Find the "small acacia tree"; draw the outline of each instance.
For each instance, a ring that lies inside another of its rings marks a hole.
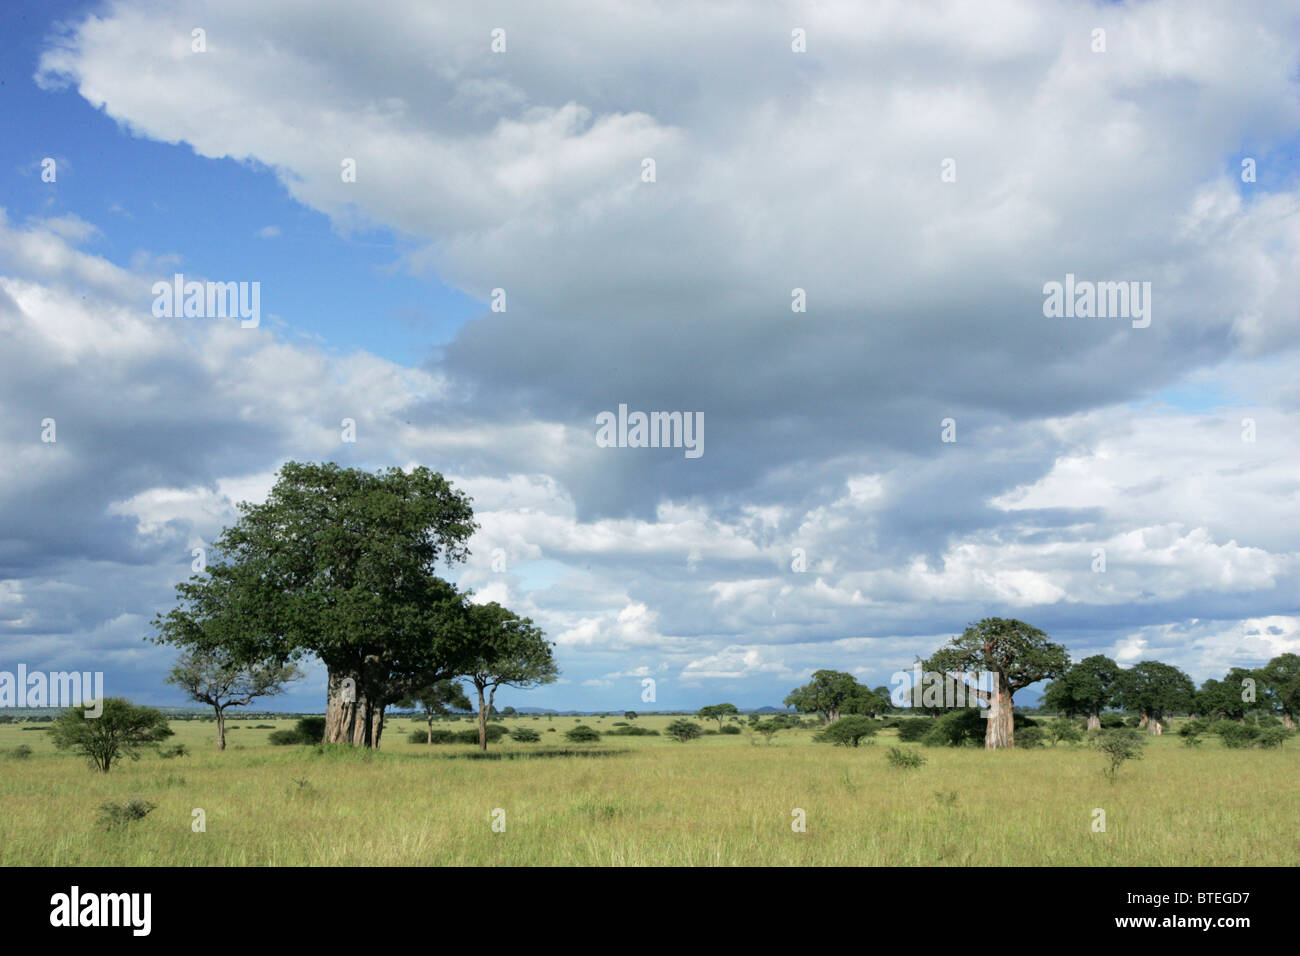
[[[946,673],[964,681],[966,675],[981,672],[993,674],[995,686],[991,689],[969,688],[976,696],[989,702],[984,746],[989,749],[1014,748],[1013,696],[1016,691],[1036,682],[1059,677],[1069,667],[1069,656],[1064,646],[1051,642],[1044,632],[1015,619],[987,618],[971,625],[923,664],[925,670]]]
[[[714,705],[709,705],[702,708],[697,712],[697,716],[703,719],[716,720],[720,732],[725,718],[739,713],[737,707],[730,703],[721,703]]]
[[[277,695],[284,690],[284,684],[303,677],[296,665],[271,661],[248,663],[239,661],[228,647],[210,645],[183,652],[165,680],[184,690],[191,700],[210,705],[214,709],[217,728],[217,750],[224,750],[226,746],[225,727],[226,708],[245,706],[256,698]]]
[[[397,702],[397,706],[404,709],[419,706],[425,714],[427,726],[427,743],[433,744],[433,724],[437,717],[446,715],[453,709],[460,711],[469,711],[473,706],[459,683],[449,679],[434,681],[426,687],[415,690],[409,697]]]
[[[122,698],[107,698],[102,701],[102,712],[99,717],[88,717],[86,705],[66,709],[48,730],[57,749],[71,749],[84,755],[95,768],[105,773],[109,772],[113,763],[123,756],[138,759],[141,748],[153,746],[173,734],[161,712],[153,708],[134,705]]]
[[[505,686],[524,689],[554,682],[560,672],[552,654],[552,643],[545,640],[543,632],[529,618],[521,618],[495,602],[481,605],[467,605],[465,611],[465,625],[472,634],[468,645],[474,649],[475,658],[464,674],[477,690],[478,705],[479,744],[482,751],[487,750],[487,720],[497,688]]]
[[[871,718],[852,714],[829,725],[813,738],[818,742],[828,742],[841,746],[858,747],[861,739],[874,736],[877,732],[879,725]]]

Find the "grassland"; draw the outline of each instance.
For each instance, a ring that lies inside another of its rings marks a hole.
[[[1300,858],[1300,744],[1293,740],[1279,751],[1227,750],[1214,737],[1192,750],[1171,735],[1151,741],[1142,760],[1125,764],[1115,785],[1103,778],[1101,756],[1084,746],[989,752],[979,749],[920,748],[928,762],[918,770],[895,769],[885,759],[894,731],[883,731],[872,745],[853,749],[811,743],[811,731],[782,731],[770,745],[750,735],[710,736],[681,745],[662,737],[607,737],[595,745],[567,745],[562,736],[577,718],[508,719],[541,731],[541,744],[499,743],[490,752],[516,755],[578,750],[585,755],[477,761],[470,746],[412,744],[405,738],[423,722],[391,720],[380,752],[270,746],[260,723],[287,729],[293,722],[234,719],[227,752],[215,751],[213,723],[175,720],[171,725],[192,755],[166,759],[151,753],[102,774],[89,770],[81,758],[55,751],[44,732],[22,730],[23,724],[0,725],[0,863],[6,866],[139,865],[955,865],[1296,865]],[[98,805],[137,796],[158,805],[146,818],[110,831],[99,824]],[[661,729],[671,718],[644,715],[635,724]],[[796,808],[806,813],[806,833],[791,829]],[[195,807],[206,816],[206,832],[191,829]],[[22,743],[35,750],[26,760],[6,756]],[[1094,832],[1095,809],[1105,810],[1106,832]],[[493,813],[505,810],[505,832],[493,832]],[[581,720],[606,731],[617,718]],[[439,724],[465,730],[470,723]]]

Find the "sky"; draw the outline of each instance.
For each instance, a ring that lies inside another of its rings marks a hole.
[[[819,668],[843,670],[876,687],[984,616],[1021,618],[1081,656],[1172,662],[1199,682],[1300,648],[1300,3],[1290,2],[687,3],[389,3],[383,11],[341,0],[120,1],[0,7],[0,669],[104,671],[106,693],[156,705],[185,703],[163,680],[177,653],[147,640],[194,559],[235,517],[236,502],[263,500],[284,461],[335,461],[347,467],[430,466],[472,497],[479,525],[468,562],[447,572],[462,587],[532,618],[555,643],[559,682],[498,695],[498,705],[608,711],[775,705]],[[158,314],[156,282],[258,283],[258,324],[229,317]],[[601,440],[600,417],[621,407],[702,422],[694,449]],[[1132,301],[1100,314],[1049,315],[1049,284],[1124,283]],[[323,711],[325,671],[317,664],[269,709]]]

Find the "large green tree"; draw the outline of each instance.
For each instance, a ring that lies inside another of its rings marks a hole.
[[[329,669],[325,741],[375,747],[381,740],[385,707],[424,686],[458,674],[470,656],[462,626],[464,596],[437,574],[439,563],[462,561],[468,554],[466,542],[475,529],[469,499],[429,468],[389,469],[375,474],[335,464],[285,463],[265,503],[240,503],[238,521],[218,538],[206,571],[177,586],[179,605],[155,621],[159,640],[191,647],[217,642],[239,659],[284,662],[315,654]]]
[[[1286,728],[1294,728],[1297,716],[1300,712],[1300,654],[1286,653],[1273,658],[1257,672],[1261,691],[1261,698],[1267,707],[1279,713]]]
[[[529,618],[522,618],[495,602],[479,605],[468,605],[465,609],[463,626],[469,633],[469,644],[473,649],[472,660],[461,673],[471,682],[477,692],[479,739],[480,750],[487,751],[487,720],[497,689],[504,686],[524,689],[554,682],[560,671],[553,657],[551,642],[546,641],[543,632]]]
[[[923,664],[924,670],[948,674],[967,683],[972,694],[989,703],[985,736],[986,749],[1014,748],[1013,696],[1016,691],[1039,681],[1058,678],[1069,668],[1069,656],[1064,646],[1050,641],[1044,632],[1016,619],[986,618],[967,627],[963,634],[954,638]],[[991,675],[992,688],[981,688],[967,679],[981,673]]]
[[[1149,734],[1158,735],[1163,734],[1165,714],[1190,711],[1195,702],[1195,687],[1190,677],[1176,667],[1157,661],[1142,661],[1130,668],[1122,670],[1117,681],[1117,701],[1123,708],[1139,713]]]
[[[815,713],[821,716],[825,724],[833,723],[843,715],[876,715],[888,708],[889,702],[861,684],[849,673],[823,669],[813,673],[811,682],[790,692],[783,702],[787,707],[794,707],[799,713]]]
[[[1234,666],[1222,681],[1208,678],[1194,695],[1193,705],[1197,715],[1211,719],[1218,718],[1244,722],[1246,714],[1258,708],[1257,698],[1254,691],[1258,682],[1258,674],[1254,671]]]
[[[1120,669],[1117,663],[1104,655],[1093,655],[1074,663],[1062,676],[1048,684],[1044,691],[1043,706],[1071,717],[1086,716],[1088,730],[1100,730],[1100,713],[1114,703],[1115,685]]]

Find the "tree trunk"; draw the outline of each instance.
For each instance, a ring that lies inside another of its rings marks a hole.
[[[348,744],[361,747],[377,747],[382,731],[385,705],[375,703],[367,697],[360,682],[354,674],[330,672],[329,677],[325,732],[322,742]],[[353,701],[344,700],[344,679],[353,678]]]
[[[224,720],[224,709],[214,705],[218,735],[218,750],[223,751],[226,747],[226,742]]]
[[[995,686],[989,698],[990,705],[987,720],[985,749],[1014,748],[1014,730],[1012,694],[1001,674],[994,674]]]
[[[427,720],[427,744],[431,745],[432,743],[433,723],[434,725],[433,715],[429,713],[426,714]]]
[[[482,687],[478,687],[479,713],[478,725],[479,735],[479,747],[482,752],[486,752],[487,746],[486,734],[487,712],[488,705],[485,701]]]
[[[840,715],[838,709],[829,709],[825,715],[825,724],[829,725],[840,719]]]
[[[1288,729],[1294,729],[1295,723],[1293,716],[1289,713],[1283,713],[1282,718],[1283,726]]]
[[[1098,711],[1094,710],[1089,712],[1087,719],[1087,730],[1089,731],[1100,730],[1101,724],[1100,717]]]
[[[1147,724],[1147,733],[1154,735],[1162,735],[1163,731],[1162,714],[1158,712],[1153,712],[1150,716],[1149,722]]]
[[[1143,713],[1140,718],[1139,727],[1144,728],[1148,726],[1150,718],[1148,713]]]

